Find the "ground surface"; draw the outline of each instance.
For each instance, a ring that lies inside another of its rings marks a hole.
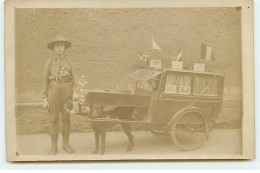
[[[207,154],[241,154],[241,129],[217,129],[210,132],[209,140],[204,143],[200,148],[194,151],[180,151],[177,147],[173,145],[170,135],[156,136],[148,132],[144,131],[134,131],[133,133],[135,140],[135,145],[133,151],[129,152],[126,152],[127,143],[127,139],[124,133],[120,131],[118,132],[108,132],[106,139],[106,155],[121,154],[119,155],[142,154],[181,154],[179,153],[188,154],[200,154],[198,155]],[[17,138],[18,151],[19,155],[36,155],[47,154],[50,146],[50,140],[48,134],[35,134],[31,135],[18,135]],[[94,137],[93,133],[72,133],[71,138],[71,144],[75,150],[75,155],[90,155],[94,148]],[[59,155],[67,154],[61,148],[61,137],[60,135],[59,144]]]

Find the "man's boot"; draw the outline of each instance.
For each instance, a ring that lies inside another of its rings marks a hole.
[[[100,154],[103,155],[105,154],[105,142],[102,142],[101,145],[101,149]]]
[[[106,136],[105,131],[101,136],[101,154],[102,156],[105,152],[105,140]]]
[[[95,133],[95,150],[91,153],[93,154],[97,154],[99,149],[99,134],[97,133]]]
[[[134,143],[133,139],[134,140],[132,135],[130,135],[129,142],[127,149],[128,152],[133,150]]]
[[[69,137],[70,133],[68,132],[63,132],[62,135],[63,139],[63,143],[62,146],[63,150],[67,152],[68,153],[74,153],[74,149],[69,145]]]
[[[50,135],[52,143],[52,145],[50,151],[47,153],[50,155],[54,155],[58,153],[57,140],[58,142],[58,134],[54,134]]]

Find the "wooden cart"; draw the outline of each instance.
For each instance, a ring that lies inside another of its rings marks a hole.
[[[134,120],[132,121],[128,121],[121,119],[97,119],[94,121],[108,121],[124,123],[138,123],[145,124],[152,133],[158,135],[171,134],[171,138],[175,145],[184,150],[193,150],[199,147],[207,138],[211,129],[214,125],[217,119],[221,109],[223,97],[224,81],[224,77],[225,76],[213,73],[188,71],[177,71],[166,69],[141,69],[130,75],[130,77],[136,80],[134,92],[126,94],[118,91],[92,92],[86,91],[85,96],[84,105],[91,105],[95,104],[110,107],[118,107],[128,109],[132,107]]]

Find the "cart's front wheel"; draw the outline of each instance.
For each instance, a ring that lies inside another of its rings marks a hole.
[[[183,150],[193,150],[199,147],[206,140],[208,133],[209,130],[207,120],[205,116],[200,111],[192,110],[190,111],[189,111],[179,115],[174,121],[172,125],[171,135],[172,139],[176,146],[177,146]]]

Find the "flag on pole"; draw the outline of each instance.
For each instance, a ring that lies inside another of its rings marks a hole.
[[[201,54],[200,59],[208,60],[212,60],[212,48],[209,46],[202,43],[201,46]]]
[[[153,37],[152,38],[152,49],[161,50],[161,49],[157,43],[155,41]]]
[[[180,50],[178,55],[176,61],[180,61],[181,60],[182,62],[182,54],[181,50]]]

